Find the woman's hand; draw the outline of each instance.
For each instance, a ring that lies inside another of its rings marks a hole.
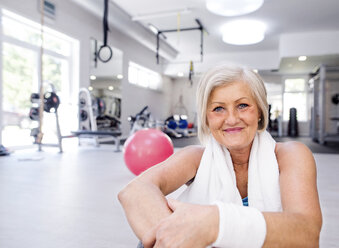
[[[142,240],[144,247],[146,248],[179,247],[186,247],[190,248],[193,247],[197,248],[201,247],[204,248],[214,242],[217,238],[219,226],[219,215],[217,206],[211,205],[198,205],[185,203],[170,199],[168,202],[168,206],[173,212],[170,216],[164,219],[155,227],[146,234]]]

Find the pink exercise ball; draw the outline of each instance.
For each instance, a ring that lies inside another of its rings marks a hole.
[[[124,160],[128,168],[133,174],[138,175],[149,168],[167,159],[174,151],[172,142],[170,138],[164,133],[159,130],[155,129],[144,129],[138,131],[129,137],[126,141],[124,145]]]

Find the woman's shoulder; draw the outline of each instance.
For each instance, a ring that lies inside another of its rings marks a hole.
[[[307,146],[300,142],[294,141],[290,141],[288,142],[278,142],[276,143],[275,152],[279,166],[280,170],[287,166],[293,166],[296,164],[308,166],[307,165],[314,162],[313,154]]]
[[[291,153],[295,154],[298,153],[311,153],[310,149],[307,146],[300,142],[294,141],[289,141],[287,142],[278,142],[276,143],[275,152],[277,156],[283,156],[287,155]]]

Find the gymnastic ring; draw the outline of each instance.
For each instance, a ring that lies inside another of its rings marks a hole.
[[[99,49],[99,52],[98,50],[97,55],[98,59],[104,63],[108,62],[112,57],[113,56],[113,52],[110,46],[106,45],[102,45]],[[109,57],[106,59],[101,58],[100,53],[104,50],[101,50],[105,48],[108,48],[109,52]]]

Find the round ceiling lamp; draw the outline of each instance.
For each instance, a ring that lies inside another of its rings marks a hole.
[[[223,42],[234,45],[246,45],[255,44],[260,42],[265,38],[266,25],[260,21],[248,20],[238,20],[230,22],[223,25],[221,29]]]
[[[211,12],[218,15],[227,16],[235,16],[247,14],[255,11],[260,8],[263,4],[265,0],[206,0],[206,8]]]

